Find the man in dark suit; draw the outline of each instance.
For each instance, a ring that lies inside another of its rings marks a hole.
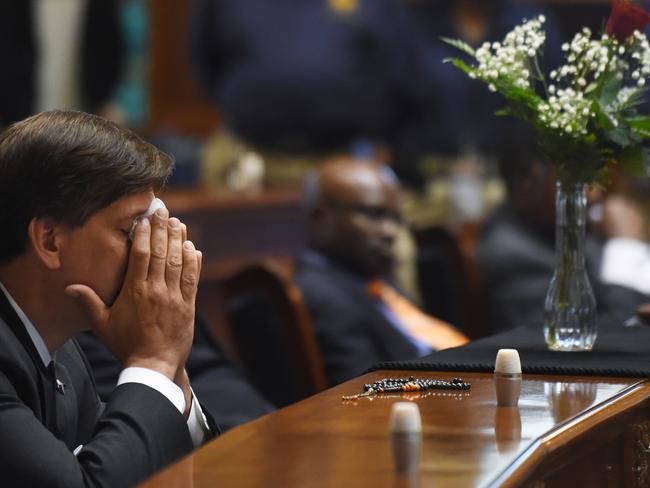
[[[534,137],[529,130],[516,125],[510,131],[512,142],[503,147],[499,159],[500,169],[508,191],[508,199],[488,217],[481,231],[476,254],[482,285],[482,294],[489,333],[498,333],[524,325],[541,326],[544,320],[544,301],[556,264],[555,235],[555,186],[557,179],[552,169],[544,163],[536,148]],[[591,221],[585,245],[586,268],[596,299],[600,323],[620,325],[635,314],[638,306],[649,301],[646,289],[635,289],[634,284],[642,274],[639,266],[626,272],[632,279],[611,279],[603,270],[617,267],[619,273],[627,270],[625,254],[634,256],[635,247],[642,247],[636,254],[647,255],[647,245],[643,241],[646,225],[643,218],[643,210],[626,202],[614,185],[602,203],[605,218],[602,227],[602,236],[594,232],[597,222]]]
[[[202,254],[188,241],[184,241],[182,224],[162,208],[144,219],[155,195],[173,168],[170,158],[132,133],[98,117],[79,112],[44,112],[11,126],[0,137],[0,219],[4,227],[0,247],[0,459],[3,483],[25,486],[131,486],[185,454],[214,433],[191,391],[184,366],[193,338],[195,299]],[[124,369],[108,404],[100,403],[87,363],[72,336],[90,326],[122,362]]]
[[[424,314],[389,285],[394,259],[393,245],[401,225],[398,182],[389,168],[373,162],[344,159],[336,159],[325,164],[314,178],[308,181],[307,194],[310,246],[298,261],[295,278],[303,294],[324,360],[329,381],[335,384],[360,374],[367,368],[380,361],[407,359],[439,349],[460,345],[468,340],[448,324]]]

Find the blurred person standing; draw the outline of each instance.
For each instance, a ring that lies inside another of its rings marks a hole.
[[[421,152],[448,156],[455,158],[475,153],[484,158],[497,156],[501,146],[509,142],[509,121],[504,117],[495,117],[493,113],[505,105],[497,94],[490,93],[484,84],[472,80],[450,65],[442,64],[444,60],[458,55],[456,50],[442,41],[441,37],[463,40],[476,49],[485,42],[501,42],[505,35],[524,19],[529,19],[544,13],[546,20],[544,27],[546,38],[543,61],[547,68],[558,65],[562,58],[561,44],[562,37],[552,14],[533,2],[515,2],[504,0],[486,2],[482,0],[445,0],[432,2],[425,0],[415,0],[408,3],[417,28],[422,60],[429,89],[439,94],[434,100],[438,105],[428,107],[427,114],[440,114],[418,128],[422,133],[417,137],[420,147],[412,146]],[[439,120],[445,120],[440,126]]]
[[[270,180],[287,178],[297,181],[310,169],[332,154],[352,151],[371,158],[373,145],[391,147],[402,131],[420,109],[423,89],[412,33],[412,26],[403,6],[396,0],[194,0],[192,19],[192,52],[197,78],[220,112],[223,122],[222,145],[227,146],[234,139],[243,144],[245,153],[252,148],[264,157]]]
[[[121,73],[122,59],[122,42],[120,34],[117,0],[3,0],[0,4],[0,58],[6,64],[0,82],[0,126],[19,120],[33,113],[54,108],[83,110],[100,113],[113,94],[114,87]]]

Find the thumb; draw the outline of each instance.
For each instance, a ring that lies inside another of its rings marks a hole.
[[[101,331],[108,321],[109,309],[93,289],[85,285],[79,284],[72,285],[68,285],[64,290],[67,295],[79,301],[86,310],[92,322],[92,328]]]

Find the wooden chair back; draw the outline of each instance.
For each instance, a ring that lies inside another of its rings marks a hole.
[[[479,228],[478,224],[467,224],[454,233],[444,226],[434,226],[415,230],[413,234],[417,245],[417,259],[418,283],[424,304],[424,308],[430,313],[455,325],[473,340],[486,335],[483,300],[481,296],[479,271],[474,256]]]
[[[230,326],[230,334],[239,358],[255,386],[279,408],[326,389],[327,385],[324,366],[313,329],[300,291],[293,281],[268,265],[256,264],[244,268],[222,282],[226,318]]]

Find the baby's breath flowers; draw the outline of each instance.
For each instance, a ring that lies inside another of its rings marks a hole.
[[[470,78],[477,78],[488,82],[490,91],[497,91],[495,83],[501,78],[510,78],[516,86],[523,88],[529,88],[531,78],[529,58],[534,57],[538,50],[545,43],[545,33],[540,29],[545,20],[542,15],[538,19],[525,23],[517,27],[506,36],[502,44],[498,42],[491,43],[485,42],[475,53],[476,59],[479,63],[475,70],[469,72]]]
[[[637,30],[632,30],[630,35],[622,39],[618,35],[629,30],[629,26],[622,28],[612,16],[607,25],[607,33],[595,38],[589,28],[584,28],[562,47],[566,63],[546,75],[542,68],[542,49],[545,42],[544,16],[540,15],[517,26],[500,42],[485,43],[476,50],[462,41],[443,39],[471,57],[476,62],[469,64],[459,58],[447,59],[470,77],[485,82],[490,90],[504,96],[509,105],[498,114],[515,116],[530,122],[538,135],[540,145],[549,160],[557,165],[559,178],[566,183],[588,182],[599,179],[608,165],[617,162],[635,165],[638,170],[650,167],[650,152],[643,145],[650,136],[650,117],[639,115],[638,108],[642,104],[650,71],[650,45],[645,35]],[[612,0],[615,12],[620,0]],[[619,12],[618,19],[630,20]],[[634,17],[634,25],[641,25],[638,18]],[[645,14],[650,22],[650,15],[635,6]]]

